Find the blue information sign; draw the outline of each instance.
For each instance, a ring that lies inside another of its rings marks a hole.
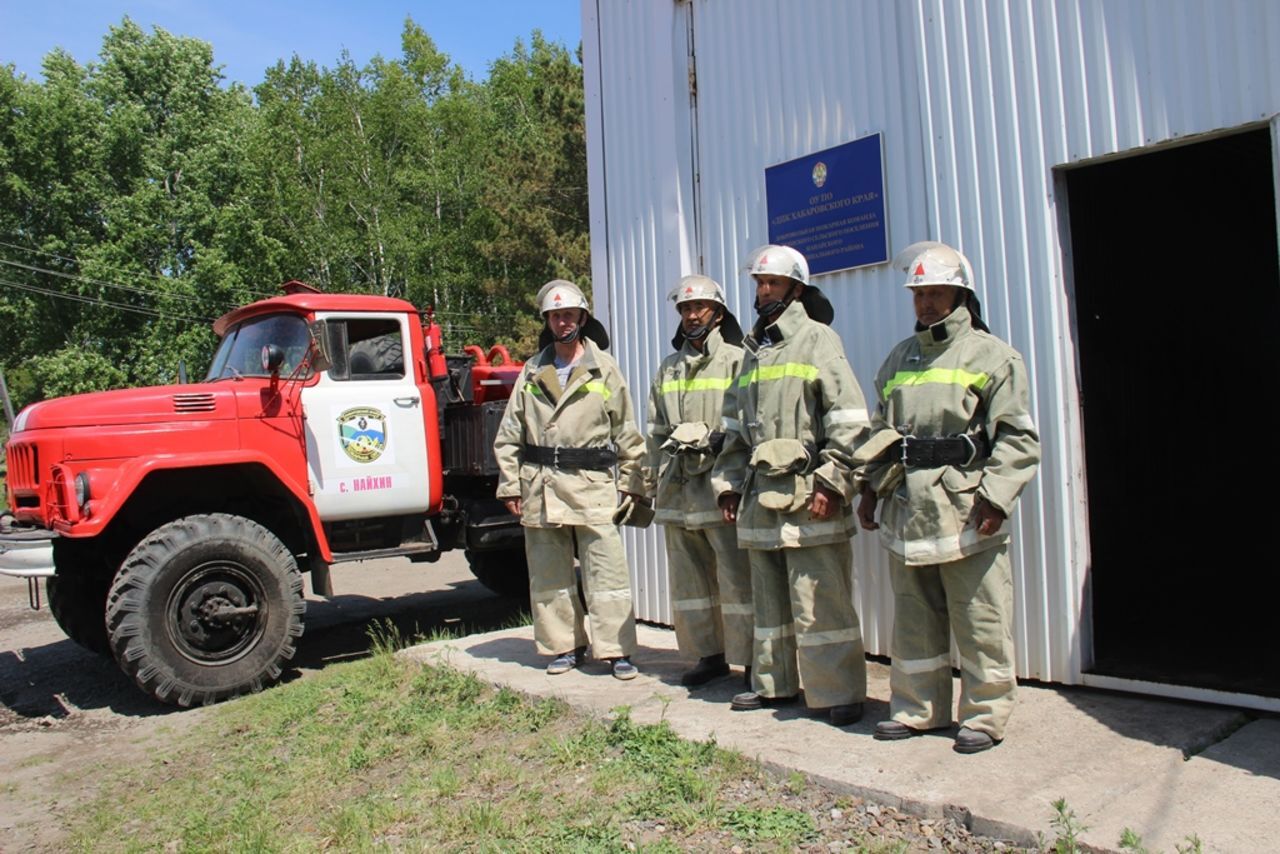
[[[765,174],[769,242],[793,247],[805,255],[812,275],[883,263],[889,260],[884,194],[882,136],[878,133],[860,139],[767,168]]]

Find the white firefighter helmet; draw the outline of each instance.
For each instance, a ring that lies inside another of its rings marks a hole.
[[[590,305],[580,288],[571,282],[561,279],[557,279],[546,283],[539,292],[537,299],[540,314],[544,316],[552,310],[570,308],[581,308],[590,314]]]
[[[910,288],[934,285],[943,285],[957,287],[974,292],[974,277],[972,265],[962,253],[947,244],[935,241],[920,241],[905,248],[894,258],[894,266],[908,275],[904,287]]]
[[[769,244],[753,250],[748,256],[745,270],[750,275],[778,275],[790,278],[804,285],[809,285],[809,270],[807,262],[803,255],[792,247]]]
[[[703,300],[725,306],[726,302],[720,285],[709,277],[702,275],[689,275],[682,278],[677,286],[668,294],[668,298],[678,306],[682,303],[697,300]]]

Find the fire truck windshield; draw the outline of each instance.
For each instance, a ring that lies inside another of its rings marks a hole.
[[[274,343],[284,354],[284,360],[279,369],[280,376],[290,376],[304,359],[310,346],[310,334],[306,323],[301,316],[289,313],[282,313],[248,319],[227,331],[214,357],[205,382],[229,378],[257,376],[262,377],[270,375],[263,365],[263,348]]]

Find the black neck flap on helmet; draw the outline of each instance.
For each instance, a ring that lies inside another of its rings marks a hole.
[[[952,309],[963,306],[969,311],[971,328],[990,333],[990,329],[981,316],[981,305],[979,299],[974,291],[966,289],[961,289],[963,294]],[[942,326],[946,318],[933,325],[934,330],[933,334],[934,340],[941,340],[947,336]],[[918,321],[915,325],[915,332],[925,331],[925,326]]]
[[[824,325],[830,326],[834,319],[834,310],[828,298],[816,286],[808,285],[797,301],[801,304],[811,319]],[[760,316],[753,328],[753,336],[759,339],[765,328],[771,324],[766,317]]]
[[[741,327],[735,316],[723,306],[718,306],[717,316],[721,319],[718,325],[723,340],[736,346],[740,346],[744,336]],[[679,351],[687,337],[683,330],[683,323],[677,325],[676,332],[671,342],[674,349]],[[708,335],[713,326],[706,327]]]
[[[578,337],[590,339],[603,350],[608,350],[610,343],[610,339],[603,325],[592,315],[588,313],[586,321],[579,326]],[[538,346],[541,350],[556,342],[548,326],[545,323],[540,333]]]

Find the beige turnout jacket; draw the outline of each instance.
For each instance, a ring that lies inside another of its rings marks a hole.
[[[646,481],[650,497],[656,495],[656,520],[660,523],[698,529],[725,525],[711,482],[711,470],[715,457],[711,447],[711,434],[720,431],[725,392],[737,379],[743,356],[742,348],[724,341],[719,329],[713,329],[706,338],[704,351],[699,352],[688,341],[663,360],[650,388],[647,431]]]
[[[964,433],[984,432],[991,445],[991,454],[966,466],[953,465],[905,470],[900,462],[885,460],[864,465],[858,473],[859,481],[868,481],[883,501],[880,532],[884,546],[908,565],[928,565],[949,562],[1009,541],[1006,526],[991,536],[982,536],[968,520],[978,495],[1008,516],[1013,510],[1019,495],[1036,471],[1040,457],[1038,433],[1029,413],[1029,387],[1026,369],[1019,353],[995,336],[972,328],[970,312],[961,306],[940,322],[899,343],[884,362],[875,380],[879,403],[873,419],[873,441],[887,430],[922,437],[944,437]]]
[[[499,470],[498,499],[522,498],[522,524],[529,527],[554,527],[562,525],[611,524],[619,490],[644,494],[642,463],[644,441],[635,425],[634,408],[623,377],[614,359],[589,340],[583,340],[585,351],[563,390],[555,374],[554,347],[550,345],[524,365],[497,433],[494,448]],[[617,449],[617,471],[569,470],[523,462],[524,444],[552,447]]]
[[[853,453],[868,433],[869,419],[864,398],[847,360],[838,333],[809,317],[799,301],[788,306],[776,323],[764,331],[772,343],[761,346],[759,328],[744,340],[745,352],[739,377],[726,395],[723,416],[726,442],[713,470],[712,487],[717,496],[731,491],[742,495],[737,524],[739,547],[765,550],[826,544],[845,540],[855,533],[851,514]],[[844,504],[833,517],[820,521],[812,520],[806,506],[817,479],[844,498]]]

